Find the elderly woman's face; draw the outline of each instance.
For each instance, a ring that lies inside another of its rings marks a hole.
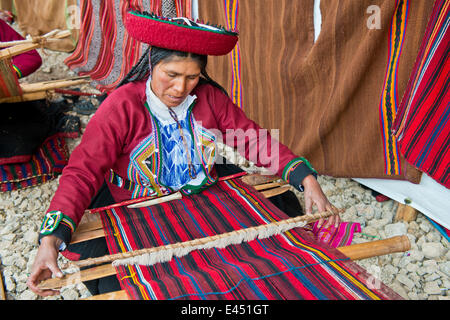
[[[201,70],[198,62],[188,57],[173,57],[172,59],[166,62],[162,61],[155,66],[152,72],[151,88],[154,94],[168,107],[174,107],[179,105],[188,96],[198,83],[200,76]]]

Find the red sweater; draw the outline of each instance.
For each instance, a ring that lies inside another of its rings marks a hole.
[[[32,73],[38,69],[42,65],[42,60],[39,54],[36,50],[30,50],[19,55],[12,57],[12,64],[16,71],[19,78],[24,77]],[[0,19],[0,41],[3,42],[15,41],[19,40],[23,40],[25,39],[10,26],[4,21]]]
[[[133,178],[134,173],[139,171],[132,159],[138,147],[139,154],[146,154],[146,160],[151,159],[151,155],[156,149],[157,141],[143,146],[154,129],[154,122],[149,111],[145,106],[146,98],[145,90],[146,80],[127,84],[112,92],[100,106],[87,125],[80,144],[75,148],[60,178],[59,186],[52,200],[48,211],[60,211],[73,222],[69,226],[72,231],[79,222],[85,210],[109,173],[111,168],[119,176],[129,179],[135,183],[140,182]],[[223,133],[223,143],[230,141],[225,134],[231,129],[252,130],[256,132],[261,129],[256,123],[246,117],[243,111],[233,103],[231,99],[220,90],[207,84],[197,86],[191,94],[197,96],[196,102],[192,109],[191,117],[209,132]],[[244,156],[258,166],[271,167],[275,173],[297,187],[305,176],[314,172],[305,159],[301,160],[285,146],[268,136],[268,139],[261,139],[256,135],[246,135],[244,140],[233,139],[232,146],[243,145]],[[131,198],[131,192],[115,185],[109,184],[110,190],[117,203]],[[155,168],[150,163],[142,169]],[[271,145],[278,148],[271,152]],[[61,238],[70,239],[67,235]],[[210,177],[213,171],[207,173]]]

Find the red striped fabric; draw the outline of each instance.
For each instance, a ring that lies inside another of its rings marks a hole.
[[[81,17],[80,35],[77,46],[72,54],[64,62],[69,68],[81,76],[90,76],[96,88],[103,92],[108,92],[115,88],[130,70],[137,62],[147,46],[131,38],[127,33],[124,26],[124,21],[125,13],[129,10],[135,10],[153,12],[161,15],[161,0],[106,0],[102,1],[80,0],[80,7]]]
[[[407,161],[446,187],[450,189],[450,71],[449,55],[450,47],[450,34],[449,30],[450,18],[450,1],[436,0],[423,40],[422,45],[409,81],[408,86],[403,98],[393,127],[401,152]]]
[[[46,139],[35,155],[32,156],[30,161],[25,163],[16,164],[0,165],[0,192],[3,192],[27,188],[41,184],[53,179],[61,173],[68,160],[69,156],[68,150],[66,144],[65,138],[59,134],[57,134]]]
[[[400,299],[397,295],[381,283],[377,286],[369,287],[373,282],[366,272],[335,249],[317,242],[301,229],[297,228],[278,236],[250,241],[220,249],[196,250],[183,257],[177,257],[168,262],[147,266],[130,265],[117,267],[117,277],[131,299],[201,299],[270,299],[274,300],[289,299],[330,299],[334,300],[361,299]],[[110,253],[114,253],[180,242],[289,218],[274,206],[257,191],[238,180],[228,180],[219,182],[202,193],[176,200],[145,208],[131,209],[124,207],[115,208],[101,212],[108,246]]]

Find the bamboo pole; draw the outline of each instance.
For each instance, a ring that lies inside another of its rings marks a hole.
[[[187,249],[205,245],[234,237],[244,235],[242,233],[253,234],[255,238],[271,229],[276,230],[279,234],[277,227],[284,227],[291,229],[298,223],[302,223],[306,224],[323,218],[327,218],[336,214],[332,212],[322,212],[309,215],[305,215],[256,226],[243,229],[236,230],[222,234],[206,237],[168,245],[150,248],[146,248],[138,250],[120,253],[94,258],[90,258],[83,260],[75,261],[71,262],[71,265],[79,267],[84,267],[106,263],[138,256],[158,253],[168,250]],[[282,233],[287,229],[280,229]],[[251,238],[246,241],[252,240]],[[268,235],[274,235],[269,233]]]
[[[372,257],[398,252],[404,252],[409,250],[411,246],[409,239],[405,234],[401,236],[397,236],[387,239],[370,242],[361,243],[342,247],[338,248],[340,252],[349,257],[353,260],[359,260]]]
[[[30,41],[28,39],[21,42],[17,44],[4,49],[0,50],[0,59],[9,58],[16,56],[22,53],[42,47],[45,42],[51,39],[59,39],[64,38],[72,34],[69,30],[59,31],[61,30],[55,30],[45,35],[40,37],[36,37]],[[12,43],[7,43],[8,46]]]
[[[0,97],[0,104],[7,103],[14,103],[28,101],[32,101],[45,99],[50,95],[54,93],[54,91],[52,90],[47,90],[49,91],[45,91],[29,93],[7,97]]]
[[[23,94],[37,92],[57,89],[59,88],[71,86],[88,83],[91,77],[88,76],[83,76],[81,77],[77,77],[65,79],[44,81],[35,83],[22,83],[21,86]]]

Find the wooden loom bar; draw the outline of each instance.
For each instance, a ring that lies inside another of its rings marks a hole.
[[[92,265],[105,263],[120,259],[128,258],[145,254],[155,253],[169,249],[188,248],[206,244],[221,239],[227,238],[247,232],[261,232],[271,227],[285,226],[301,222],[308,223],[318,220],[322,218],[327,218],[336,214],[331,212],[320,212],[314,214],[301,216],[273,222],[243,229],[236,230],[218,235],[195,239],[183,242],[156,247],[120,253],[94,258],[90,258],[78,261],[74,261],[70,264],[80,267],[84,267]]]
[[[51,32],[48,34],[48,38],[44,36],[40,37],[37,37],[33,40],[22,40],[17,44],[4,49],[0,50],[0,59],[9,58],[20,54],[28,51],[36,49],[42,46],[45,41],[61,39],[71,35],[71,32],[68,30],[63,30],[65,31]],[[11,43],[7,43],[8,45]]]
[[[47,98],[48,94],[52,94],[55,92],[52,90],[48,90],[50,91],[45,91],[29,93],[7,97],[0,97],[0,103],[15,103],[19,102],[28,101],[41,100]]]
[[[399,252],[404,252],[410,249],[410,243],[407,236],[403,235],[404,236],[397,236],[387,239],[368,242],[360,244],[356,244],[337,248],[339,251],[352,260],[358,260],[388,254]],[[116,274],[115,268],[110,264],[106,264],[101,266],[95,267],[71,274],[64,275],[62,278],[53,278],[42,281],[38,286],[42,289],[49,289],[56,290],[69,285],[100,278]]]
[[[22,93],[31,93],[43,91],[52,90],[64,87],[88,83],[91,77],[88,76],[84,76],[80,77],[76,77],[67,79],[55,80],[44,81],[35,83],[21,83]]]
[[[405,234],[401,236],[397,236],[387,239],[379,240],[375,241],[356,244],[351,245],[338,248],[340,252],[349,257],[353,260],[359,260],[368,258],[392,253],[397,252],[404,252],[409,250],[411,246],[409,239]]]

